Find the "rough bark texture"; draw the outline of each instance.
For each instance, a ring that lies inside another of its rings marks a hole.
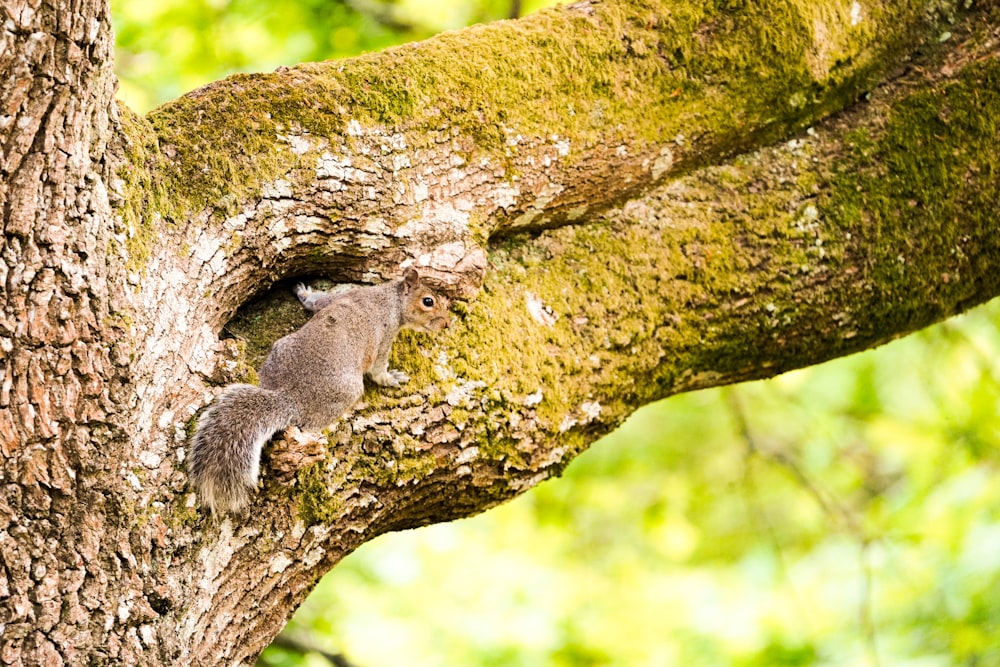
[[[878,344],[990,298],[1000,291],[1000,239],[995,232],[995,202],[1000,198],[998,12],[987,3],[968,16],[952,15],[956,3],[815,1],[729,4],[726,10],[668,1],[582,3],[521,20],[480,27],[350,61],[304,65],[270,74],[230,77],[139,118],[114,106],[109,19],[105,3],[6,3],[0,15],[0,201],[4,231],[0,290],[0,664],[242,664],[254,659],[324,572],[361,543],[381,533],[480,512],[558,473],[574,456],[644,403],[685,390],[770,375]],[[280,288],[232,327],[249,338],[246,350],[219,335],[238,308],[285,279],[315,277],[372,282],[395,276],[403,263],[414,263],[468,301],[447,336],[408,335],[397,344],[395,364],[414,378],[403,392],[372,391],[328,436],[286,436],[270,450],[262,487],[249,516],[212,522],[187,488],[184,459],[191,420],[224,383],[247,375],[246,364],[303,317]],[[870,96],[834,118],[820,119],[870,92]]]

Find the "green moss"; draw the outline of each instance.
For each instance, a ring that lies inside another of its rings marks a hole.
[[[122,205],[117,211],[126,227],[125,250],[127,254],[126,266],[130,271],[141,272],[146,266],[158,237],[158,227],[174,209],[159,178],[162,170],[156,136],[150,124],[124,107],[120,107],[120,116],[123,132],[125,161],[119,169],[117,174],[121,182]],[[109,252],[116,250],[109,247]]]
[[[325,466],[311,466],[298,472],[298,498],[297,513],[307,526],[319,523],[332,524],[341,519],[346,507],[342,499],[347,490],[356,487],[392,489],[424,478],[438,467],[435,458],[430,452],[423,452],[414,446],[414,440],[402,437],[403,454],[390,457],[387,453],[369,454],[356,450],[351,454],[346,454],[335,471]]]
[[[841,106],[871,85],[924,34],[924,3],[911,0],[888,10],[870,6],[861,26],[849,30],[842,3],[789,0],[760,6],[754,3],[693,3],[682,0],[650,0],[646,2],[599,3],[588,10],[553,8],[516,22],[499,22],[344,61],[302,65],[271,74],[241,74],[191,93],[152,112],[148,118],[170,165],[163,163],[164,187],[182,211],[212,207],[227,215],[259,194],[262,184],[298,172],[308,179],[315,156],[297,154],[278,138],[293,130],[351,146],[349,122],[401,131],[410,150],[458,136],[456,151],[510,168],[518,148],[507,141],[513,136],[550,141],[555,133],[569,145],[568,162],[583,156],[589,146],[629,142],[640,151],[643,144],[677,139],[676,170],[782,136]],[[139,236],[137,258],[148,238]],[[148,210],[167,214],[159,205]]]
[[[422,390],[437,386],[440,382],[436,368],[438,360],[434,356],[437,346],[430,334],[409,330],[401,330],[393,346],[390,358],[390,367],[402,370],[410,377],[409,387]],[[374,390],[369,398],[377,401],[377,395],[386,394],[386,390],[379,388]]]
[[[402,485],[423,479],[439,466],[433,453],[422,451],[416,446],[416,439],[402,434],[397,442],[403,446],[403,453],[393,459],[395,465],[391,467],[392,472],[391,483],[397,485]],[[388,478],[383,478],[383,483],[388,482]]]
[[[189,507],[183,502],[174,502],[171,507],[171,513],[164,517],[167,523],[168,527],[175,529],[183,527],[192,527],[196,526],[200,523],[211,520],[207,516],[199,512],[196,507]]]
[[[458,428],[463,428],[468,422],[471,415],[468,410],[460,407],[455,407],[448,416],[448,422]]]
[[[343,502],[337,494],[342,488],[341,484],[332,483],[324,466],[313,465],[305,468],[297,473],[297,487],[298,493],[297,514],[306,526],[318,524],[334,524],[342,515],[344,508]]]
[[[887,126],[872,136],[862,132],[853,132],[847,145],[854,154],[842,173],[835,175],[835,189],[822,203],[825,213],[845,228],[860,229],[870,256],[864,270],[874,289],[873,298],[879,305],[872,313],[882,313],[870,325],[885,331],[903,331],[932,322],[953,311],[956,297],[960,303],[974,299],[983,287],[965,275],[984,275],[970,263],[988,261],[997,249],[981,245],[995,227],[996,202],[1000,188],[1000,162],[996,149],[1000,139],[1000,63],[989,60],[967,67],[957,79],[926,92],[911,95],[892,107]],[[928,257],[941,257],[941,262],[927,262]]]
[[[398,481],[405,483],[410,483],[419,481],[438,468],[437,462],[433,456],[429,454],[424,454],[419,456],[408,456],[398,461]]]
[[[190,443],[197,429],[198,422],[199,418],[197,414],[191,416],[185,423],[184,429],[185,431],[185,441]]]
[[[563,386],[563,378],[592,372],[601,383],[627,394],[646,391],[635,383],[630,365],[621,366],[614,361],[620,355],[657,358],[667,349],[674,355],[689,351],[705,333],[702,323],[682,316],[694,304],[708,310],[729,295],[749,290],[748,273],[760,260],[747,254],[730,226],[716,218],[743,195],[741,188],[733,188],[728,200],[718,203],[718,208],[691,208],[679,201],[677,218],[671,218],[668,207],[661,220],[640,219],[551,230],[536,238],[507,238],[489,257],[496,270],[489,274],[480,297],[468,306],[469,312],[452,338],[456,348],[448,350],[457,373],[495,388],[504,405],[524,405],[529,394],[541,389],[544,397],[534,410],[548,427],[556,426],[579,409],[582,399],[573,387]],[[744,211],[740,221],[756,236],[801,249],[801,264],[817,262],[807,254],[814,241],[795,229],[795,215],[776,215],[769,201],[755,201],[754,210]],[[550,325],[541,322],[529,313],[529,300],[549,310]],[[729,168],[726,177],[741,183],[748,177]],[[720,193],[706,188],[716,198]]]
[[[269,350],[269,345],[266,339],[271,332],[261,334],[257,331],[257,336],[249,341],[240,339],[236,339],[235,365],[224,380],[226,384],[237,382],[256,385],[260,382],[257,370],[262,364]]]

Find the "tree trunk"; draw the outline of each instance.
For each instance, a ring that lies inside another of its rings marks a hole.
[[[3,243],[0,291],[0,663],[14,665],[103,664],[242,664],[257,656],[320,577],[355,547],[381,533],[479,513],[557,474],[574,456],[644,403],[678,392],[775,374],[879,344],[986,300],[1000,292],[1000,239],[995,232],[1000,101],[1000,13],[989,4],[959,16],[960,3],[878,2],[727,3],[726,10],[672,0],[636,2],[594,0],[354,59],[227,78],[139,118],[113,103],[112,42],[107,4],[5,3],[0,47]],[[370,283],[393,277],[411,262],[465,302],[447,336],[406,335],[397,343],[396,364],[413,378],[404,391],[373,391],[325,436],[285,436],[272,449],[250,514],[213,522],[187,487],[184,458],[194,414],[304,315],[282,303],[283,283],[255,313],[268,325],[244,330],[246,350],[219,335],[238,308],[287,279],[316,276]]]

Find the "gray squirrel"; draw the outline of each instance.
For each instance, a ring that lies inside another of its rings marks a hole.
[[[260,386],[233,384],[227,387],[200,419],[191,446],[189,470],[194,489],[213,514],[237,511],[245,507],[257,485],[262,447],[276,432],[293,425],[305,430],[320,430],[335,421],[362,396],[365,374],[379,386],[398,387],[410,379],[404,372],[388,369],[388,357],[394,340],[401,327],[433,332],[446,328],[450,323],[449,300],[428,287],[414,268],[408,268],[400,279],[374,286],[356,288],[340,294],[317,292],[298,284],[294,291],[305,308],[316,313],[302,328],[276,341],[259,371]]]

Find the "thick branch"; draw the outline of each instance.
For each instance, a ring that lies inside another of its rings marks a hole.
[[[416,393],[402,398],[373,391],[363,407],[334,428],[327,462],[302,472],[290,498],[273,483],[265,489],[254,522],[225,525],[210,553],[233,558],[213,572],[213,600],[224,601],[253,588],[260,604],[278,614],[288,598],[303,595],[317,575],[358,544],[383,532],[471,514],[519,493],[559,471],[580,451],[641,404],[676,392],[769,375],[875,345],[994,296],[1000,288],[993,207],[1000,190],[992,149],[998,138],[1000,64],[992,31],[976,35],[948,59],[922,64],[851,111],[782,146],[697,171],[584,223],[506,239],[489,246],[491,268],[480,296],[464,309],[461,324],[445,338],[404,337],[397,362],[411,374]],[[271,622],[269,613],[244,610],[241,603],[225,612],[242,614],[236,624],[215,609],[188,615],[185,627],[211,630],[212,645],[234,647],[229,657],[241,656],[242,637]],[[306,536],[280,540],[264,552],[253,538],[257,533]],[[298,527],[283,527],[294,514]]]
[[[722,157],[787,136],[856,98],[902,63],[934,30],[923,3],[779,2],[724,11],[676,0],[642,3],[589,2],[345,62],[305,65],[268,75],[230,77],[140,119],[124,112],[121,148],[111,140],[110,29],[103,3],[19,12],[25,26],[5,31],[0,73],[18,119],[3,119],[4,311],[0,326],[0,440],[5,485],[0,500],[1,661],[66,661],[228,665],[254,656],[323,573],[359,544],[383,532],[480,512],[559,472],[573,456],[641,404],[678,391],[771,374],[882,342],[996,294],[998,247],[992,219],[1000,171],[994,161],[1000,111],[995,10],[974,15],[968,26],[950,26],[949,58],[929,59],[852,111],[785,145],[723,163]],[[372,282],[394,274],[405,260],[418,264],[455,291],[472,297],[447,337],[405,336],[395,362],[413,376],[408,395],[378,391],[332,429],[329,446],[287,439],[271,452],[264,485],[249,516],[211,523],[185,488],[186,425],[233,371],[218,333],[237,308],[281,279],[310,275]],[[289,462],[318,455],[323,460],[293,474]]]
[[[392,231],[411,221],[456,216],[478,236],[578,219],[662,178],[783,136],[854,100],[899,66],[926,37],[936,37],[922,1],[851,6],[847,3],[778,3],[736,11],[677,0],[653,0],[630,4],[595,0],[547,11],[517,22],[499,22],[347,61],[302,65],[270,74],[237,76],[205,87],[150,114],[173,167],[171,195],[194,207],[258,203],[281,178],[294,198],[313,204],[312,215],[343,223],[375,216]]]

